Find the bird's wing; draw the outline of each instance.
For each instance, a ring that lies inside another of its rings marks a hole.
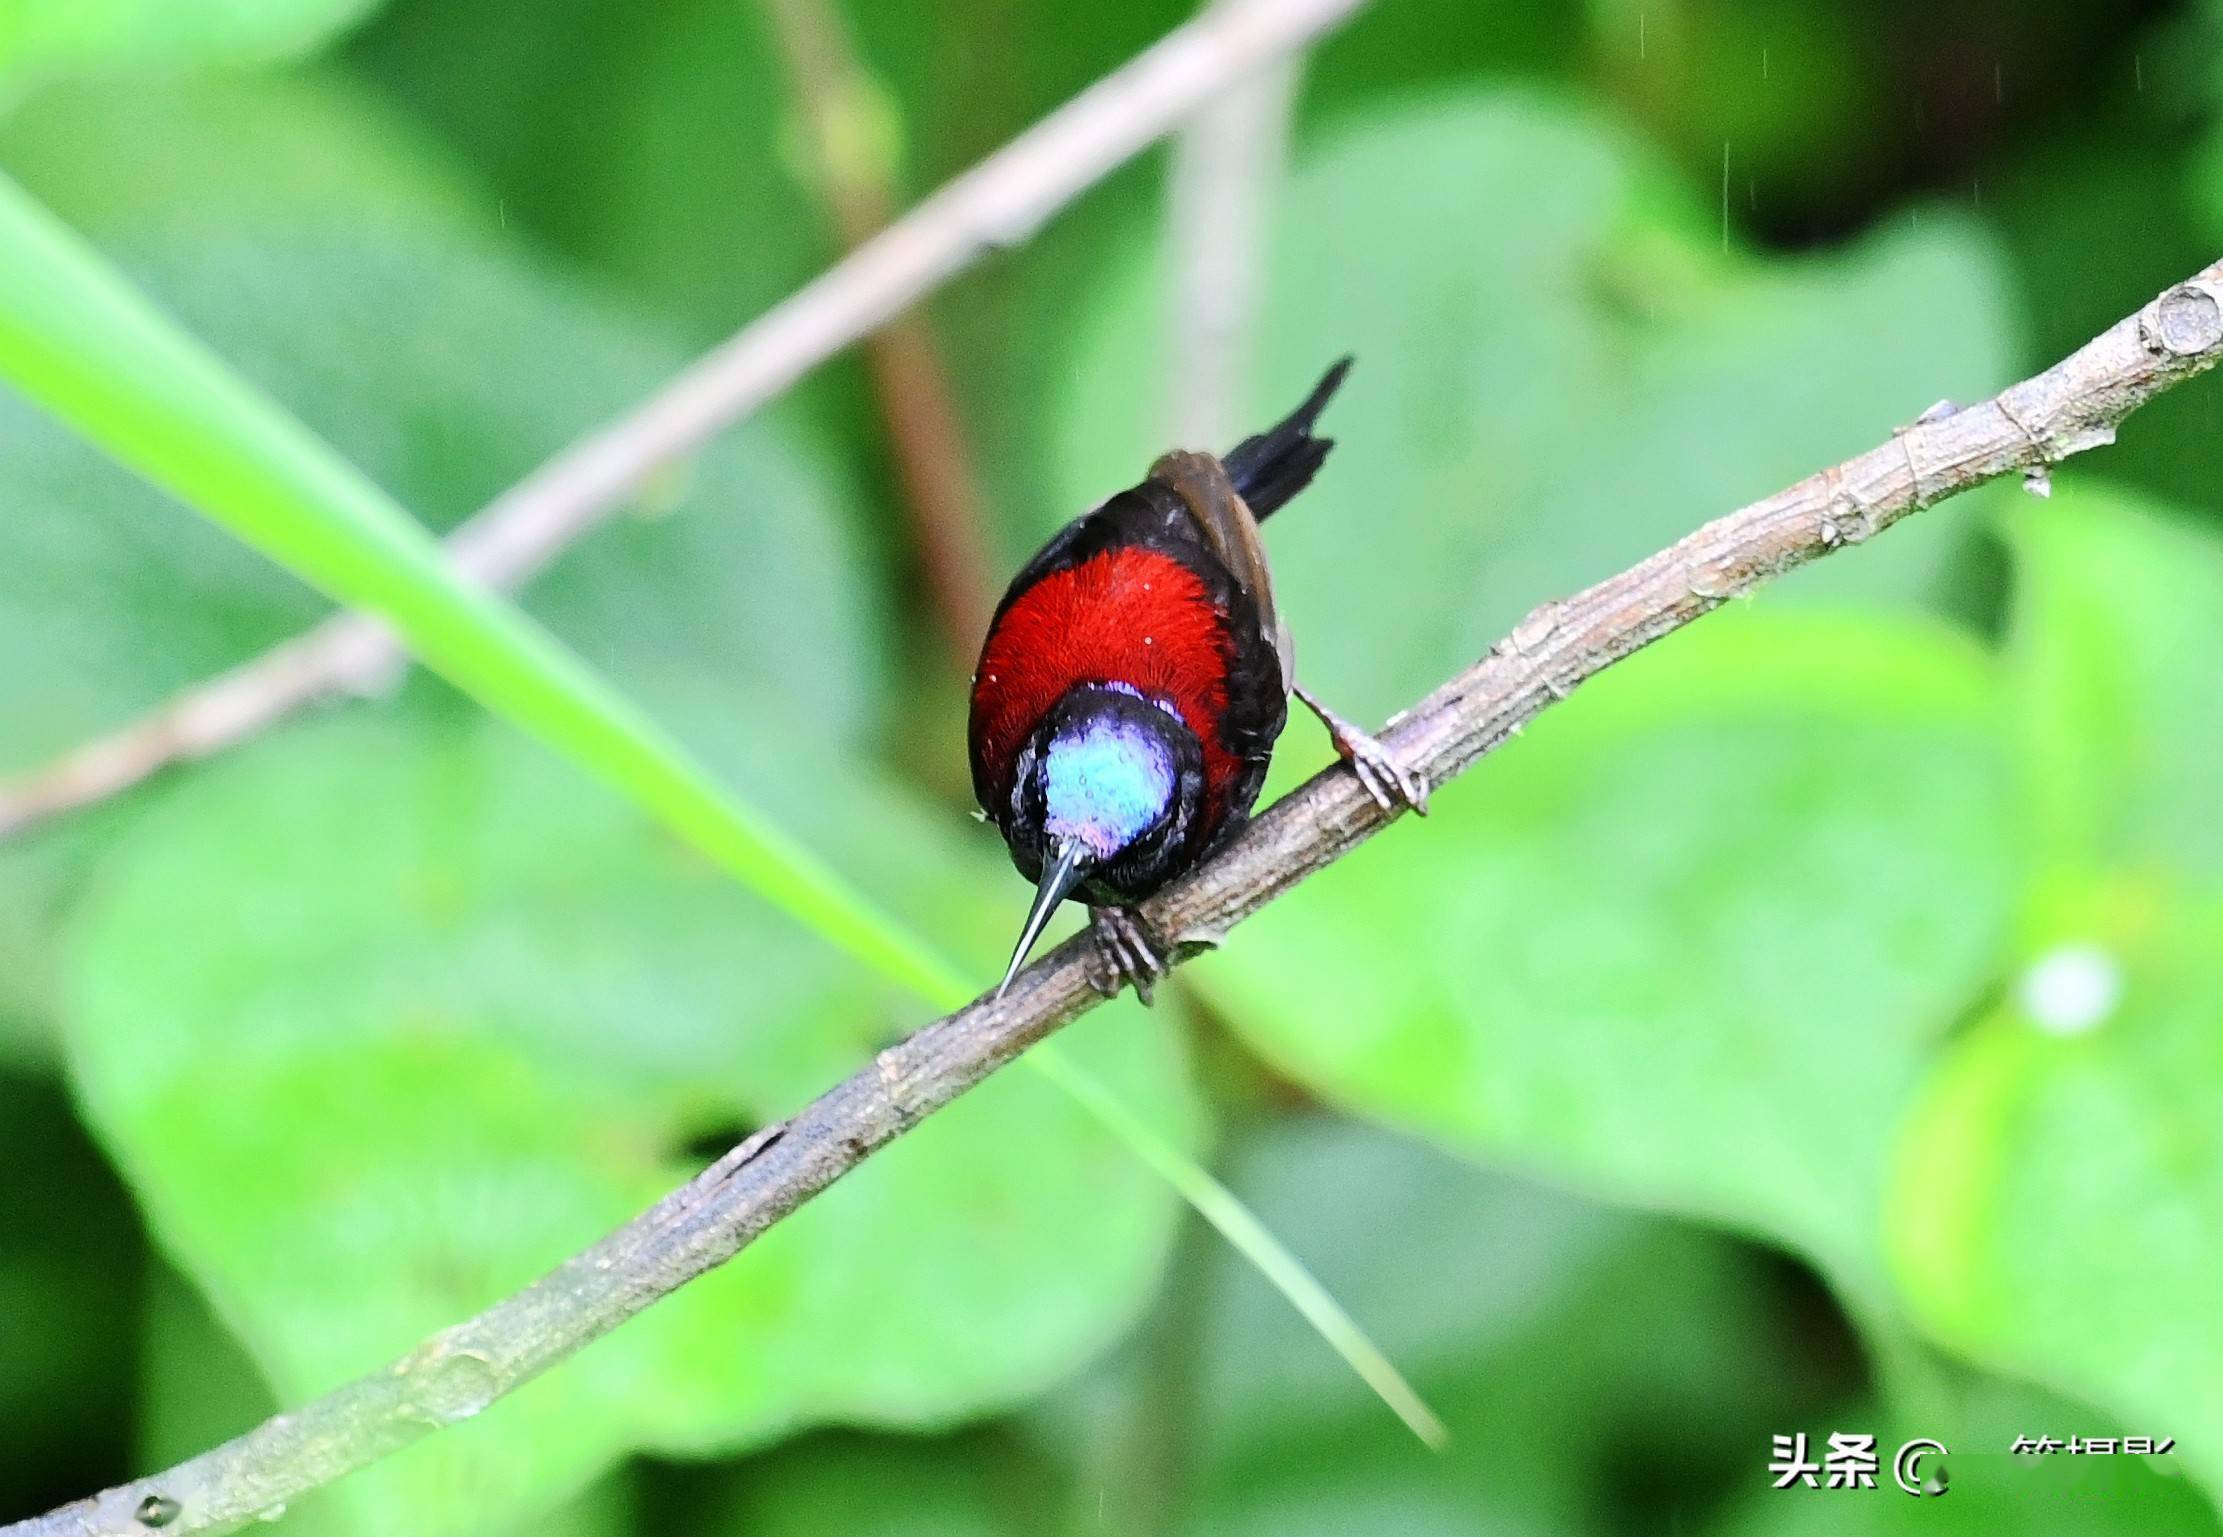
[[[1224,464],[1211,454],[1177,450],[1163,456],[1152,466],[1151,477],[1172,490],[1191,514],[1204,543],[1254,603],[1265,635],[1280,659],[1285,694],[1294,678],[1293,641],[1275,602],[1271,575],[1258,521],[1237,491]]]

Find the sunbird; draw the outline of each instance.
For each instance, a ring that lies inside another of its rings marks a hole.
[[[1016,575],[992,617],[972,684],[968,738],[975,795],[1036,894],[997,996],[1003,995],[1059,903],[1077,894],[1088,900],[1107,995],[1131,980],[1144,1000],[1168,967],[1162,945],[1131,907],[1204,860],[1249,820],[1294,693],[1318,718],[1382,809],[1426,811],[1426,780],[1296,682],[1290,633],[1277,607],[1259,525],[1313,482],[1334,444],[1312,431],[1352,365],[1348,356],[1333,364],[1301,406],[1272,429],[1248,438],[1223,458],[1185,449],[1160,456],[1145,479],[1066,524]]]

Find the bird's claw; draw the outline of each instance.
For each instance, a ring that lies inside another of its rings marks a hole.
[[[1319,718],[1339,756],[1352,766],[1363,787],[1383,812],[1394,815],[1400,808],[1408,808],[1419,815],[1427,815],[1430,786],[1424,773],[1401,760],[1387,745],[1338,713],[1300,683],[1292,685],[1292,693]]]
[[[1424,817],[1428,811],[1429,783],[1425,772],[1407,765],[1381,740],[1356,728],[1347,728],[1332,737],[1337,751],[1351,766],[1371,798],[1385,813],[1394,813],[1403,806]]]
[[[1113,999],[1130,981],[1144,1005],[1151,1005],[1153,985],[1171,971],[1162,948],[1140,915],[1123,907],[1092,907],[1091,932],[1103,968],[1090,976],[1091,986],[1104,997]]]

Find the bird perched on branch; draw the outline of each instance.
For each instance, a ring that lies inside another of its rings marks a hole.
[[[992,618],[973,683],[968,741],[976,797],[1005,838],[1016,868],[1039,888],[998,995],[1003,992],[1060,902],[1078,893],[1090,902],[1107,994],[1132,980],[1144,999],[1167,967],[1161,943],[1129,907],[1196,865],[1249,819],[1294,692],[1318,717],[1382,809],[1426,811],[1426,783],[1381,745],[1296,684],[1290,635],[1278,611],[1258,525],[1308,486],[1334,445],[1312,431],[1352,361],[1335,363],[1295,413],[1224,457],[1182,450],[1161,456],[1144,480],[1068,524],[1017,574]]]

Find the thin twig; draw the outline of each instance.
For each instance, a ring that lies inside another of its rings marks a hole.
[[[1286,157],[1301,60],[1294,57],[1265,68],[1197,117],[1174,142],[1169,183],[1168,234],[1172,255],[1170,407],[1165,442],[1231,444],[1240,435],[1243,386],[1250,363],[1272,206]],[[1211,0],[1208,12],[1230,0]]]
[[[476,514],[448,542],[456,567],[490,585],[509,586],[529,578],[574,539],[618,511],[664,468],[686,458],[826,359],[871,333],[987,253],[1019,245],[1062,206],[1254,71],[1300,47],[1357,11],[1365,0],[1235,0],[1183,26],[920,204],[918,208],[705,356],[623,419],[565,450]],[[378,691],[404,662],[391,632],[368,618],[348,613],[173,699],[154,714],[0,787],[0,837],[42,818],[117,794],[172,763],[202,758],[231,747],[322,696]]]
[[[922,306],[899,315],[866,340],[866,360],[917,550],[930,611],[958,671],[969,666],[990,619],[994,597],[984,507],[962,418],[927,313]],[[860,61],[836,0],[761,0],[779,48],[810,149],[811,175],[844,251],[860,247],[889,224],[896,212],[895,130],[886,96]]]
[[[535,1284],[378,1371],[175,1468],[4,1529],[0,1537],[143,1537],[142,1509],[161,1512],[173,1533],[222,1532],[483,1408],[562,1358],[728,1258],[884,1145],[1101,1000],[1091,983],[1096,964],[1085,932],[1027,969],[1001,999],[985,998],[920,1030],[781,1124],[759,1133],[649,1211]],[[1441,785],[1600,670],[1774,576],[1872,535],[1919,507],[2000,475],[2038,476],[2065,456],[2112,441],[2116,425],[2139,405],[2223,359],[2223,260],[2128,317],[2063,362],[1977,406],[1924,417],[1874,449],[1707,525],[1643,562],[1570,598],[1540,606],[1482,659],[1398,718],[1384,733],[1391,747]],[[1236,924],[1385,826],[1390,819],[1340,764],[1272,806],[1217,857],[1145,905],[1147,921],[1188,947],[1216,945]]]

